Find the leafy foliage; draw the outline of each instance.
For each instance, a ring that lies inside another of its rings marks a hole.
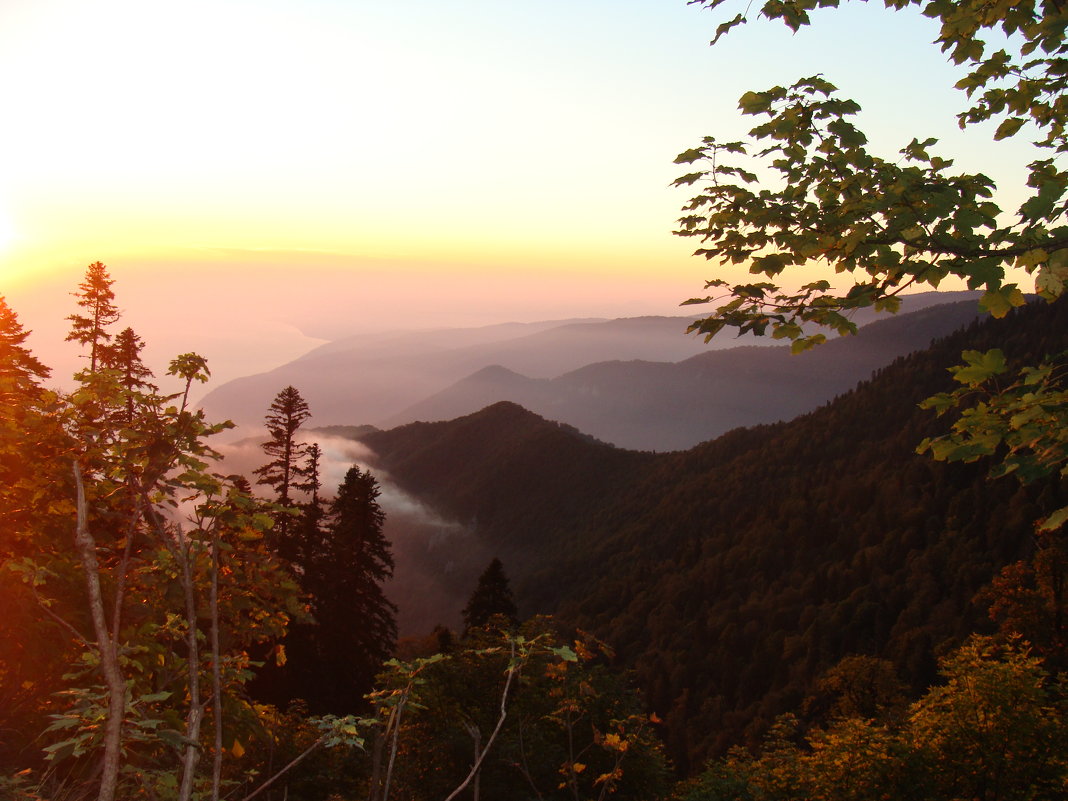
[[[745,93],[738,102],[742,113],[764,119],[749,132],[758,148],[754,155],[774,178],[770,186],[733,159],[748,156],[752,145],[706,137],[701,145],[678,155],[677,164],[697,164],[701,168],[677,179],[676,185],[702,187],[688,203],[676,234],[702,238],[697,254],[725,265],[748,264],[749,272],[770,280],[732,286],[719,277],[705,287],[725,291],[725,297],[694,298],[687,303],[723,302],[713,315],[690,327],[710,337],[726,326],[791,340],[796,352],[824,342],[825,336],[805,329],[807,323],[853,334],[850,312],[860,307],[896,312],[901,291],[923,283],[936,288],[949,275],[965,280],[969,288],[985,290],[979,305],[997,318],[1026,302],[1019,286],[1005,279],[1010,268],[1021,268],[1034,277],[1035,291],[1048,301],[1061,296],[1068,278],[1068,174],[1058,168],[1057,157],[1068,149],[1066,12],[1059,2],[988,3],[983,0],[884,0],[887,8],[919,7],[925,15],[942,22],[938,45],[969,72],[956,85],[972,102],[957,118],[961,128],[996,120],[995,142],[1027,130],[1035,134],[1034,144],[1050,154],[1029,163],[1025,198],[1012,220],[993,199],[996,185],[984,174],[953,173],[953,160],[932,154],[936,139],[911,140],[893,163],[868,151],[866,137],[849,121],[861,107],[837,96],[835,87],[821,76],[806,77],[787,87]],[[951,434],[923,444],[939,459],[973,461],[1007,444],[1009,457],[994,472],[1014,472],[1024,483],[1067,468],[1068,454],[1064,447],[1065,398],[1056,360],[1020,372],[1018,381],[1000,391],[986,384],[986,398],[968,407]],[[809,10],[840,5],[838,0],[772,0],[760,6],[760,14],[796,30],[810,23]],[[1004,369],[1002,352],[998,350],[967,354],[955,377],[971,391]],[[827,279],[808,283],[793,292],[783,290],[779,277],[820,263],[853,282],[845,293],[836,293]],[[940,394],[928,404],[943,411],[971,400],[964,391]],[[1061,506],[1040,522],[1043,529],[1054,530],[1068,520],[1068,507]],[[718,27],[716,40],[747,19],[748,9]],[[995,30],[1005,35],[1004,48],[992,52],[988,41]],[[727,0],[691,0],[693,4],[716,10]]]
[[[945,683],[930,689],[896,722],[879,722],[855,716],[839,719],[827,728],[814,729],[803,740],[798,736],[794,719],[785,716],[769,734],[756,758],[739,748],[682,789],[678,801],[710,801],[724,799],[761,799],[823,801],[894,799],[953,799],[968,798],[1043,799],[1058,796],[1067,777],[1064,763],[1066,698],[1039,661],[1019,646],[997,646],[986,638],[974,637],[941,660],[940,671]]]
[[[665,792],[666,768],[652,733],[653,720],[636,707],[635,698],[606,664],[612,653],[599,641],[581,632],[569,643],[556,632],[550,619],[534,617],[513,633],[488,627],[472,629],[454,651],[407,664],[392,662],[376,698],[384,719],[395,721],[385,732],[397,740],[394,786],[401,797],[415,799],[444,799],[468,777],[468,786],[484,787],[490,797],[539,797],[549,799],[657,798]]]
[[[94,792],[102,799],[148,794],[188,799],[196,787],[217,794],[224,776],[217,768],[211,776],[198,769],[200,753],[209,753],[219,767],[224,727],[239,728],[258,717],[242,693],[250,674],[249,648],[281,634],[295,605],[295,583],[261,543],[266,518],[254,499],[208,465],[216,455],[206,441],[228,426],[211,424],[187,405],[191,383],[208,379],[205,361],[194,354],[182,354],[168,370],[180,383],[177,393],[160,394],[139,358],[140,340],[130,331],[120,336],[125,352],[105,347],[111,282],[99,263],[83,286],[82,305],[92,297],[96,330],[75,314],[72,336],[81,333],[96,355],[68,396],[37,388],[35,380],[47,374],[20,353],[20,330],[12,315],[8,324],[14,361],[21,371],[0,405],[0,515],[4,520],[0,582],[17,615],[10,635],[25,637],[20,647],[0,636],[0,690],[16,704],[4,711],[44,748],[44,760],[28,758],[44,794]]]
[[[984,352],[968,351],[963,352],[964,365],[950,369],[955,381],[962,385],[952,392],[940,393],[925,400],[923,406],[940,412],[963,409],[949,434],[924,440],[919,447],[920,453],[929,451],[939,460],[969,462],[996,455],[1003,457],[991,470],[992,478],[1012,474],[1026,484],[1053,474],[1068,478],[1068,392],[1064,381],[1066,353],[1045,360],[1036,367],[1022,367],[1009,381],[1003,378],[1010,369],[1000,348]],[[1038,530],[1049,531],[1060,528],[1068,518],[1068,506],[1061,506],[1038,522]]]
[[[676,163],[699,164],[702,168],[677,179],[676,185],[703,187],[687,206],[677,234],[702,238],[698,254],[728,264],[748,263],[750,271],[771,281],[730,286],[717,278],[708,288],[726,288],[731,300],[694,328],[710,335],[726,325],[792,339],[801,349],[819,341],[803,331],[804,322],[850,331],[848,311],[865,305],[895,311],[895,296],[914,283],[936,286],[949,274],[965,279],[970,288],[986,290],[983,305],[996,317],[1024,301],[1017,285],[1004,282],[1006,269],[1018,265],[1034,275],[1039,293],[1050,299],[1062,294],[1068,261],[1068,228],[1063,224],[1068,177],[1051,158],[1031,162],[1027,182],[1030,193],[1010,225],[992,198],[995,187],[987,175],[951,173],[953,161],[930,153],[936,140],[913,140],[901,149],[902,162],[888,161],[867,151],[867,138],[849,120],[861,108],[853,101],[836,97],[834,85],[817,75],[787,86],[745,93],[738,103],[743,114],[766,118],[749,132],[760,145],[755,154],[779,180],[765,189],[756,173],[733,163],[731,156],[746,156],[751,146],[740,142],[719,143],[712,136],[679,156]],[[956,64],[967,66],[969,74],[957,84],[974,103],[957,117],[962,128],[1000,118],[994,140],[1009,138],[1023,129],[1038,132],[1037,144],[1055,155],[1068,149],[1062,100],[1068,82],[1062,62],[1067,49],[1063,9],[1056,1],[988,4],[979,0],[885,0],[888,9],[914,5],[943,24],[938,42]],[[785,271],[819,261],[855,280],[846,294],[835,294],[825,280],[804,285],[799,293],[784,293],[775,282]],[[796,30],[810,23],[810,9],[839,5],[838,0],[777,0],[760,5],[760,14]],[[986,32],[999,29],[1008,36],[1008,48],[990,53]],[[719,26],[716,39],[747,19],[744,12]],[[690,0],[709,9],[720,8],[727,0]]]

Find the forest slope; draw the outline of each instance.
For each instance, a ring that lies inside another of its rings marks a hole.
[[[621,452],[505,403],[454,422],[406,426],[364,437],[396,480],[444,514],[471,524],[478,539],[504,559],[524,613],[550,611],[607,639],[636,673],[653,709],[665,719],[669,749],[683,769],[743,738],[755,736],[778,713],[798,708],[819,675],[850,652],[887,656],[917,689],[933,679],[934,656],[941,644],[974,629],[984,618],[974,596],[1003,565],[1024,555],[1031,546],[1031,524],[1050,495],[1065,493],[1051,484],[1021,489],[1013,480],[986,481],[984,465],[944,465],[913,453],[921,437],[944,430],[947,422],[917,408],[918,401],[950,384],[945,367],[958,361],[961,349],[999,347],[1024,360],[1068,348],[1068,305],[1033,304],[1001,320],[987,320],[881,370],[873,379],[817,411],[788,423],[738,430],[686,452],[656,455]]]

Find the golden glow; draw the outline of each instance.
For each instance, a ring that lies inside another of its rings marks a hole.
[[[736,113],[740,94],[822,71],[867,108],[861,123],[888,158],[915,135],[939,137],[964,171],[993,171],[1015,160],[1004,142],[997,158],[969,158],[953,116],[957,75],[930,41],[938,35],[930,19],[855,3],[795,36],[781,26],[747,25],[710,50],[712,19],[685,4],[640,0],[619,14],[607,4],[552,0],[405,0],[186,0],[180,4],[123,0],[4,0],[0,6],[0,95],[7,123],[0,130],[0,288],[35,335],[33,346],[52,365],[47,346],[62,342],[73,289],[87,264],[100,259],[111,268],[125,320],[166,356],[190,347],[231,361],[222,376],[246,375],[318,338],[378,327],[405,328],[570,317],[685,314],[676,304],[701,292],[704,280],[722,274],[715,265],[689,255],[699,243],[669,233],[691,192],[668,187],[681,171],[671,159],[709,134],[723,141],[742,138],[752,122]],[[873,40],[903,43],[882,53],[869,47]],[[232,346],[224,358],[208,350],[224,340]]]
[[[0,204],[0,255],[8,251],[16,240],[16,232],[14,223],[10,215],[6,211],[4,207]]]

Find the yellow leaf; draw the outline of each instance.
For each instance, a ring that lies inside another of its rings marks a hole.
[[[231,749],[231,752],[234,757],[240,758],[245,752],[245,750],[241,744],[240,741],[235,739],[234,743]]]

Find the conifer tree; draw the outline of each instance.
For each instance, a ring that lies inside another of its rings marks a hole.
[[[303,463],[308,447],[296,440],[296,434],[303,422],[311,416],[307,403],[293,386],[287,386],[277,395],[269,408],[265,421],[270,439],[260,445],[272,460],[254,471],[259,478],[257,483],[267,485],[275,489],[277,502],[284,507],[293,506],[291,490],[300,489],[301,479],[307,478],[307,468]],[[276,522],[276,530],[280,543],[284,543],[292,527],[292,518],[282,514]]]
[[[298,484],[297,488],[310,495],[309,506],[321,507],[321,500],[318,493],[322,486],[320,474],[320,467],[322,456],[322,449],[316,441],[307,445],[307,463],[304,469],[306,480]]]
[[[342,712],[359,708],[383,662],[390,657],[396,640],[396,606],[386,598],[381,585],[393,575],[394,562],[389,543],[383,532],[385,516],[378,502],[380,490],[374,475],[353,465],[346,474],[329,509],[322,550],[311,557],[307,570],[304,589],[312,595],[311,610],[318,624],[314,633],[316,660],[308,674],[308,685],[301,693],[314,708]]]
[[[518,612],[508,578],[499,559],[494,558],[480,577],[477,586],[462,613],[466,631],[483,626],[495,615],[501,615],[513,623],[517,622]]]
[[[114,304],[115,297],[111,287],[113,283],[104,264],[100,262],[95,262],[87,266],[85,277],[76,292],[72,293],[85,313],[69,315],[67,319],[71,321],[71,330],[65,341],[74,341],[90,346],[90,371],[95,372],[100,365],[104,350],[112,336],[106,329],[120,319],[120,312]]]
[[[307,566],[323,548],[324,539],[323,522],[326,512],[319,491],[322,487],[320,468],[322,450],[318,443],[312,442],[307,447],[306,480],[298,484],[297,488],[310,496],[308,501],[301,506],[301,513],[292,545],[292,559],[299,567],[302,573]]]
[[[23,344],[31,332],[23,329],[16,314],[8,305],[4,297],[0,294],[0,397],[9,392],[24,392],[32,387],[36,387],[38,380],[48,378],[51,370],[38,360]]]
[[[144,391],[151,393],[157,391],[158,387],[150,380],[153,376],[152,371],[143,363],[140,354],[144,347],[143,340],[128,326],[117,335],[113,344],[102,349],[99,357],[101,366],[118,371],[120,375],[119,382],[125,396],[125,415],[124,420],[128,422],[133,419],[136,393]]]

